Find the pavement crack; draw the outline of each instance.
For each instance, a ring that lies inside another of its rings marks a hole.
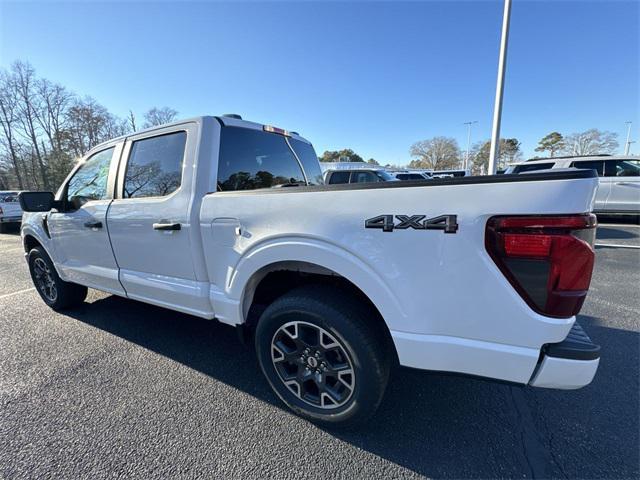
[[[542,440],[540,434],[537,430],[533,420],[532,414],[523,392],[523,388],[510,386],[509,389],[512,402],[513,402],[517,428],[519,428],[518,437],[520,438],[522,449],[522,454],[529,470],[532,478],[548,478],[547,470],[552,458],[548,448]]]
[[[551,457],[553,463],[561,473],[563,478],[568,479],[570,478],[556,454],[553,445],[553,436],[552,431],[549,427],[544,407],[537,399],[536,395],[533,395],[533,400],[536,405],[536,407],[542,411],[542,423],[544,430],[547,447],[549,453]]]

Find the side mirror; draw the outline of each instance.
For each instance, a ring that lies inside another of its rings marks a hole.
[[[53,192],[21,192],[18,196],[19,203],[23,211],[28,212],[44,212],[49,211],[56,206],[57,202],[55,202]]]

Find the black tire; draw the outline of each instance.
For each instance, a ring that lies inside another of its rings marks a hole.
[[[59,277],[55,268],[50,258],[46,252],[42,247],[36,247],[29,252],[28,261],[29,268],[32,280],[36,289],[45,303],[54,310],[58,311],[70,308],[79,304],[85,300],[88,291],[87,287],[73,283],[64,281]]]
[[[294,290],[275,300],[261,315],[256,329],[255,344],[260,366],[271,387],[283,402],[298,415],[314,422],[326,425],[350,425],[362,423],[374,413],[382,400],[388,381],[394,355],[390,348],[390,343],[379,324],[374,312],[355,299],[334,288],[322,285],[309,285]],[[318,340],[313,338],[313,331],[318,331],[318,338],[323,338],[320,344],[338,345],[326,350],[321,345],[319,357],[312,346]],[[293,331],[298,341],[290,338]],[[310,342],[302,341],[305,334]],[[297,376],[293,381],[288,375]],[[299,378],[307,378],[303,383]],[[351,369],[354,376],[348,375]],[[305,353],[310,347],[311,353]]]
[[[0,233],[5,233],[7,231],[6,224],[4,223],[0,223]]]

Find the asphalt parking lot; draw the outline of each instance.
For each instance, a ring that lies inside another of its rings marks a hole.
[[[395,478],[399,477],[472,478],[639,478],[640,265],[640,226],[624,224],[601,225],[598,232],[596,269],[592,287],[579,321],[603,351],[599,371],[593,383],[584,389],[568,392],[516,387],[479,380],[401,369],[392,381],[380,411],[369,425],[357,431],[328,431],[295,417],[281,406],[260,373],[253,352],[238,343],[233,328],[93,291],[84,306],[63,315],[49,311],[32,287],[17,232],[0,235],[0,478],[93,478],[116,477],[156,478],[195,477],[240,478]]]

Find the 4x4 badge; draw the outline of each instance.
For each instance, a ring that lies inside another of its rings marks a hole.
[[[372,228],[381,229],[385,232],[391,232],[397,229],[408,229],[410,228],[418,230],[442,230],[446,233],[456,233],[459,227],[457,223],[457,215],[443,215],[431,218],[426,218],[426,215],[380,215],[365,220],[365,228]]]

